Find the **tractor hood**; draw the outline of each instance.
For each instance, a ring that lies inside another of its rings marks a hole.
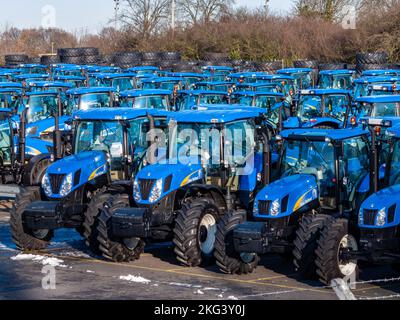
[[[49,193],[44,184],[41,185],[47,196],[53,198],[63,198],[87,183],[94,183],[94,179],[105,174],[109,171],[109,166],[106,153],[102,151],[87,151],[61,159],[50,166],[47,171],[48,182],[52,185]],[[70,181],[70,186],[67,188],[67,192],[63,194],[62,189],[63,184],[67,182],[68,178]],[[58,187],[53,184],[57,177],[60,179]]]
[[[388,228],[400,225],[400,185],[396,185],[391,187],[384,189],[372,195],[364,201],[360,209],[359,226],[363,228]],[[385,224],[377,226],[375,223],[378,215],[383,214],[385,217]],[[373,213],[375,217],[372,226],[371,222],[367,222],[368,219],[364,210],[368,210],[369,212]]]
[[[48,141],[39,139],[40,138],[27,137],[26,140],[26,148],[25,152],[26,156],[31,157],[33,157],[41,154],[52,153],[53,147],[53,143]]]
[[[319,198],[319,191],[315,175],[301,174],[291,176],[286,177],[272,183],[261,190],[257,195],[254,206],[254,217],[259,218],[280,218],[289,216],[293,213],[304,207]]]
[[[55,127],[55,122],[54,118],[49,118],[47,119],[46,119],[30,123],[26,125],[26,130],[27,136],[32,137],[40,137],[41,134],[54,131]],[[71,118],[67,116],[63,116],[59,118],[60,128],[60,130],[64,130],[64,126],[66,121],[70,119]]]
[[[203,179],[204,175],[202,166],[198,164],[190,164],[186,165],[182,164],[173,164],[168,163],[164,164],[156,164],[147,166],[138,173],[136,177],[134,189],[135,200],[141,204],[154,204],[172,192],[193,182],[199,181]],[[148,184],[148,189],[153,189],[158,183],[161,188],[158,197],[152,201],[150,201],[148,193],[152,190],[144,190],[144,185],[152,181],[150,188]]]

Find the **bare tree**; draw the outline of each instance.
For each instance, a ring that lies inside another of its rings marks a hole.
[[[207,23],[214,20],[224,13],[230,10],[232,6],[235,2],[235,0],[179,0],[178,5],[178,9],[184,21],[190,24],[196,24],[202,22]]]
[[[164,26],[167,20],[171,0],[124,0],[122,3],[121,12],[118,16],[119,21],[123,24],[124,28],[131,30],[140,35],[143,39],[147,39],[152,35],[160,31]]]
[[[348,6],[352,6],[358,8],[361,0],[295,0],[295,12],[297,15],[309,18],[316,17],[322,18],[332,22],[337,22],[342,20],[347,13],[345,9]]]

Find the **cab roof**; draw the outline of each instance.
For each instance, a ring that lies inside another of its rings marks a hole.
[[[18,95],[22,94],[23,90],[22,88],[1,88],[0,86],[0,94],[20,94]]]
[[[169,118],[182,123],[203,123],[207,124],[222,123],[227,123],[239,120],[253,118],[260,116],[260,112],[256,109],[253,111],[248,108],[242,109],[226,110],[233,107],[232,105],[215,105],[215,107],[208,110],[186,110],[174,113],[169,116]]]
[[[400,81],[400,77],[386,76],[380,76],[376,77],[364,77],[357,79],[354,80],[355,83],[360,84],[366,84],[382,82],[395,82]]]
[[[54,76],[54,79],[57,80],[73,80],[82,81],[86,80],[85,77],[81,76],[64,75],[58,75]]]
[[[350,95],[352,91],[348,90],[338,89],[308,89],[306,90],[301,90],[300,93],[302,95],[324,95],[339,94]]]
[[[20,79],[23,80],[33,78],[45,79],[50,77],[50,75],[48,74],[18,74],[20,75],[16,75],[12,76],[16,79]]]
[[[182,81],[180,82],[184,81],[184,78],[178,77],[152,77],[150,78],[146,78],[142,80],[142,83],[156,83],[169,82],[178,81],[176,82]]]
[[[240,91],[232,94],[234,96],[238,95],[239,96],[249,96],[253,97],[260,96],[267,96],[282,97],[283,99],[284,95],[284,94],[276,92],[266,91],[255,91],[257,92],[251,91]]]
[[[400,103],[400,95],[383,95],[379,96],[367,96],[358,98],[355,100],[356,102],[367,103],[392,103],[396,102]]]
[[[398,118],[394,121],[396,121],[396,123],[393,127],[388,129],[387,132],[387,134],[395,138],[400,139],[400,124],[397,120]]]
[[[28,86],[33,87],[42,87],[46,88],[50,87],[57,87],[72,88],[73,86],[72,84],[63,82],[49,81],[32,81],[28,83]]]
[[[261,80],[268,80],[272,81],[277,80],[275,81],[284,80],[295,80],[295,78],[291,76],[279,74],[271,75],[266,74],[268,75],[256,75],[255,78]]]
[[[132,78],[137,76],[137,74],[135,73],[97,73],[93,74],[93,76],[99,79],[108,79],[125,78]]]
[[[167,111],[152,109],[144,109],[122,108],[93,108],[95,109],[83,110],[78,111],[73,115],[74,120],[126,120],[133,119],[146,116],[148,114],[155,116],[166,116],[170,113]]]
[[[207,90],[179,90],[178,93],[179,94],[195,96],[202,95],[223,95],[227,96],[228,94],[228,93],[223,91]]]
[[[13,88],[22,89],[23,87],[21,83],[11,82],[0,82],[0,88]]]
[[[385,75],[389,75],[398,76],[396,75],[400,74],[400,70],[390,69],[384,69],[380,70],[367,70],[362,73],[362,77],[374,76]]]
[[[280,74],[285,74],[287,75],[299,73],[309,73],[313,71],[313,69],[309,68],[286,68],[284,69],[279,70],[275,73]]]
[[[203,78],[207,78],[210,76],[199,73],[183,72],[176,72],[168,74],[172,77],[178,77],[183,78],[190,77]]]
[[[198,82],[194,84],[197,85],[212,85],[210,86],[215,85],[234,85],[235,83],[236,82],[228,81],[205,81],[203,82]]]
[[[80,95],[94,93],[101,93],[116,92],[116,89],[112,87],[82,87],[80,88],[75,88],[67,91],[67,94],[72,95]]]
[[[169,90],[147,89],[143,89],[141,90],[128,90],[120,92],[120,97],[126,98],[133,97],[149,96],[156,95],[171,95],[172,93],[173,92]]]
[[[233,73],[228,76],[231,78],[246,78],[250,77],[255,78],[256,76],[263,75],[268,75],[268,72],[241,72],[239,73]]]
[[[341,70],[324,70],[319,72],[320,75],[351,75],[355,73],[356,72],[355,70],[343,69]]]
[[[336,141],[352,138],[364,135],[369,135],[369,131],[357,128],[352,129],[291,129],[282,131],[280,135],[285,139],[292,139],[296,140],[301,138],[307,138],[311,140],[315,140],[322,141],[327,138]]]
[[[160,69],[158,67],[154,66],[135,66],[137,67],[133,67],[125,69],[124,72],[129,72],[146,71],[159,71]]]
[[[397,87],[397,86],[390,83],[386,83],[382,84],[372,84],[368,85],[368,88],[373,90],[390,91],[388,92],[400,91],[400,87]]]

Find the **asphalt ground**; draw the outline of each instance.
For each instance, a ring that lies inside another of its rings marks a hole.
[[[92,255],[86,249],[84,242],[74,230],[59,230],[49,248],[40,252],[21,253],[17,251],[11,239],[9,223],[9,202],[0,201],[0,299],[14,300],[27,299],[39,300],[46,299],[101,300],[109,299],[138,300],[146,299],[165,300],[220,300],[224,301],[235,300],[337,300],[337,296],[332,288],[323,287],[318,281],[301,281],[296,274],[290,261],[276,255],[265,256],[254,274],[243,276],[221,274],[215,266],[204,268],[187,268],[180,265],[175,259],[171,243],[152,245],[148,246],[140,260],[130,263],[113,263]],[[352,292],[358,299],[400,299],[400,280],[391,280],[400,276],[388,267],[362,266],[359,281],[364,282],[356,285]],[[47,279],[48,265],[54,265],[55,288],[49,288]]]

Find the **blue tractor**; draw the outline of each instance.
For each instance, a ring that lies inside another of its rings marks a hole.
[[[300,90],[308,89],[316,87],[315,86],[315,82],[314,71],[313,69],[305,68],[289,68],[285,69],[277,70],[277,74],[282,75],[286,75],[294,78],[295,79],[294,83],[296,92]]]
[[[400,117],[400,96],[396,95],[382,95],[380,96],[369,96],[357,98],[353,107],[359,118],[366,117]]]
[[[120,107],[131,108],[137,109],[140,108],[148,109],[169,110],[173,110],[174,108],[172,101],[172,91],[167,90],[155,89],[147,89],[145,90],[132,90],[121,92],[119,96],[119,103]]]
[[[36,64],[21,64],[16,68],[20,69],[22,74],[43,74],[47,73],[48,69],[48,67],[44,65]]]
[[[127,183],[118,183],[118,181],[129,181],[143,165],[146,152],[148,147],[147,132],[152,129],[156,123],[165,119],[166,112],[142,109],[105,108],[100,110],[79,111],[74,115],[73,154],[50,165],[47,169],[41,181],[41,187],[37,186],[22,189],[15,202],[11,212],[11,226],[13,239],[19,249],[24,250],[36,250],[45,248],[53,236],[55,230],[61,228],[75,228],[80,234],[84,235],[90,247],[98,248],[96,237],[92,232],[93,224],[106,192],[108,198],[114,193],[127,193],[132,187]],[[115,184],[114,189],[110,189]]]
[[[312,89],[310,90],[302,90],[296,103],[295,112],[296,117],[290,117],[283,125],[284,128],[320,128],[331,129],[346,128],[350,120],[354,126],[357,120],[349,116],[352,115],[352,99],[351,92],[347,90],[331,89]]]
[[[177,92],[175,100],[176,109],[180,111],[185,110],[190,110],[193,106],[197,106],[203,104],[228,104],[230,100],[229,98],[229,94],[225,92],[216,91],[200,90],[182,90]]]
[[[145,78],[141,80],[141,88],[144,89],[158,89],[174,91],[181,90],[185,89],[185,81],[183,78],[175,77],[153,77],[149,78]]]
[[[282,139],[283,144],[278,172],[280,177],[257,193],[253,208],[253,221],[247,222],[243,212],[233,211],[226,214],[218,226],[215,256],[222,273],[250,274],[258,265],[260,254],[277,253],[294,257],[294,263],[299,274],[306,279],[315,277],[316,268],[314,263],[317,241],[324,227],[337,215],[355,215],[362,202],[369,195],[369,132],[357,128],[350,130],[295,129],[283,131],[278,139]]]
[[[51,91],[55,91],[64,93],[70,89],[73,88],[73,85],[69,83],[60,82],[56,81],[29,81],[26,86],[26,91],[34,92]]]
[[[82,76],[77,76],[61,75],[58,75],[54,76],[54,81],[68,83],[72,84],[72,86],[73,88],[86,87],[86,78]]]
[[[320,71],[318,81],[317,87],[320,89],[335,89],[348,90],[352,90],[354,85],[354,81],[356,76],[356,71],[352,70],[326,70],[324,71]]]
[[[100,249],[106,259],[113,261],[132,261],[138,259],[143,251],[146,241],[156,242],[173,240],[177,259],[185,266],[196,266],[209,262],[213,255],[217,223],[228,209],[251,208],[256,190],[268,183],[271,176],[271,164],[270,131],[264,123],[263,111],[247,108],[239,110],[223,108],[219,110],[215,109],[205,110],[183,111],[170,115],[168,146],[168,159],[145,167],[136,176],[130,193],[118,194],[108,200],[99,216],[98,227],[98,239],[101,244]]]
[[[158,76],[158,74],[160,70],[158,67],[152,66],[136,66],[138,67],[133,67],[125,69],[124,72],[133,73],[134,73],[138,76],[148,75],[151,76]]]
[[[334,279],[354,276],[355,279],[357,275],[358,260],[376,264],[390,264],[399,272],[400,254],[399,227],[400,221],[399,215],[400,201],[400,140],[399,119],[382,117],[380,118],[369,118],[367,123],[372,133],[372,141],[373,147],[370,186],[373,194],[363,201],[357,212],[359,217],[351,217],[341,216],[329,223],[323,231],[319,240],[316,256],[317,273],[322,283],[329,284]],[[389,154],[382,167],[381,152],[386,144],[389,148]],[[384,180],[380,173],[384,167]],[[383,130],[387,134],[382,134]]]
[[[265,76],[269,74],[265,72],[240,72],[238,73],[234,73],[230,74],[227,78],[228,81],[232,81],[238,84],[241,83],[256,83],[257,81],[257,77],[260,76]]]
[[[394,69],[384,69],[380,70],[367,70],[362,72],[361,77],[375,77],[386,76],[395,77],[400,76],[400,70]]]
[[[218,91],[227,93],[231,93],[232,92],[235,85],[235,83],[233,82],[221,81],[223,82],[217,81],[218,82],[213,81],[209,82],[210,81],[206,81],[204,82],[198,82],[194,84],[194,90],[203,90]]]
[[[237,92],[250,92],[248,91],[255,92],[263,91],[266,92],[272,92],[281,93],[285,91],[285,90],[281,83],[277,82],[279,83],[244,83],[236,84],[234,87],[234,91]]]
[[[353,96],[354,100],[356,98],[367,96],[369,95],[369,92],[368,87],[372,85],[396,85],[400,81],[400,77],[384,76],[380,76],[378,77],[364,77],[354,80]]]
[[[130,90],[137,89],[136,77],[136,73],[100,73],[95,75],[95,86],[113,87],[117,92],[120,92]]]
[[[235,70],[231,67],[225,66],[206,66],[202,67],[202,70],[205,75],[210,76],[221,75],[226,77],[227,76],[233,72]]]

